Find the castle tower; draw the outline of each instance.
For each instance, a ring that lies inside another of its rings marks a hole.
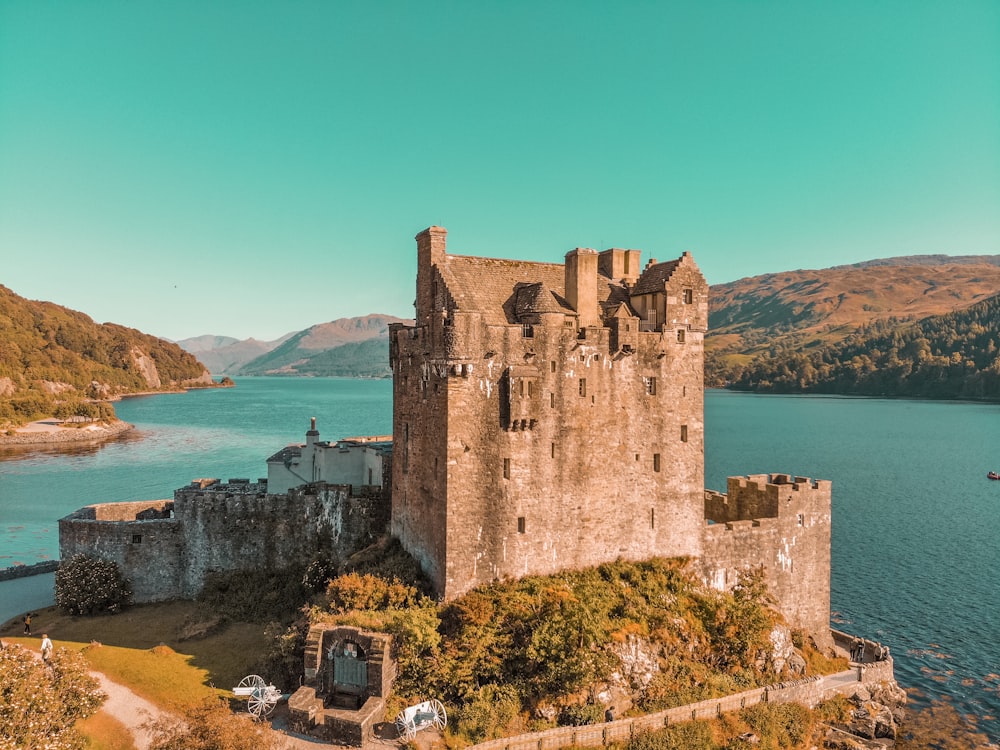
[[[439,594],[449,599],[485,582],[625,559],[643,559],[656,555],[700,555],[703,529],[703,339],[707,324],[708,285],[690,255],[639,271],[639,250],[615,251],[603,257],[588,248],[569,252],[564,265],[452,255],[445,250],[446,230],[434,226],[417,235],[418,258],[415,326],[391,326],[390,357],[394,375],[394,453],[392,487],[392,532],[420,562]]]

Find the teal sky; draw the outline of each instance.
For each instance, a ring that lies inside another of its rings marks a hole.
[[[0,0],[0,283],[27,298],[47,300],[173,340],[207,333],[268,339],[324,321],[375,312],[412,316],[416,232],[431,224],[446,226],[453,253],[559,261],[573,247],[630,247],[663,260],[690,249],[711,283],[798,268],[817,268],[898,254],[1000,254],[1000,2],[985,0],[658,2],[523,1],[352,2]]]

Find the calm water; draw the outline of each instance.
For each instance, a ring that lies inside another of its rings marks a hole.
[[[997,537],[1000,515],[1000,483],[986,480],[986,470],[1000,468],[1000,405],[805,397],[759,396],[713,391],[706,395],[706,485],[723,491],[727,475],[778,472],[829,479],[834,481],[832,604],[836,626],[891,644],[900,682],[931,697],[950,696],[962,710],[981,718],[981,729],[1000,739],[1000,594]],[[391,382],[362,380],[250,378],[238,380],[238,388],[130,399],[116,405],[120,417],[139,426],[140,435],[76,453],[34,451],[0,455],[0,566],[57,557],[57,518],[94,502],[172,497],[172,490],[196,477],[265,477],[265,458],[287,443],[302,441],[311,416],[316,416],[322,439],[391,432]]]

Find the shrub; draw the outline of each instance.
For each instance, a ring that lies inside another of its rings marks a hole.
[[[265,623],[276,621],[287,624],[294,619],[298,611],[308,599],[309,593],[303,584],[303,569],[299,567],[279,571],[259,569],[248,569],[209,574],[196,600],[206,605],[215,613],[238,621]]]
[[[510,686],[487,685],[476,692],[475,696],[460,712],[457,724],[459,733],[473,742],[478,742],[504,736],[510,726],[518,717],[521,705],[521,699],[516,690]]]
[[[89,676],[86,662],[80,654],[63,648],[56,649],[47,666],[35,658],[30,652],[18,646],[8,645],[0,650],[0,673],[3,677],[0,693],[0,748],[48,748],[52,750],[77,750],[85,743],[75,726],[77,721],[93,715],[106,697],[99,690],[97,681]]]
[[[128,580],[124,577],[116,563],[80,554],[60,566],[55,575],[55,593],[56,603],[61,610],[72,615],[90,615],[102,613],[117,613],[132,604],[132,591]]]
[[[247,716],[233,714],[221,699],[211,698],[202,703],[183,709],[180,717],[169,716],[146,725],[152,736],[149,750],[273,750],[279,746],[278,736],[267,723],[257,723]]]

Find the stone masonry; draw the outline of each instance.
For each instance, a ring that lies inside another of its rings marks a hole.
[[[783,476],[729,479],[729,496],[704,492],[703,343],[708,321],[708,285],[689,253],[664,263],[651,260],[641,268],[639,250],[578,248],[566,254],[564,263],[539,263],[448,254],[445,228],[431,227],[417,235],[416,323],[390,325],[390,357],[394,378],[394,447],[391,530],[422,566],[442,598],[454,598],[482,583],[626,559],[636,560],[657,556],[689,556],[708,584],[731,588],[740,569],[761,566],[790,623],[823,635],[828,630],[830,484]]]

